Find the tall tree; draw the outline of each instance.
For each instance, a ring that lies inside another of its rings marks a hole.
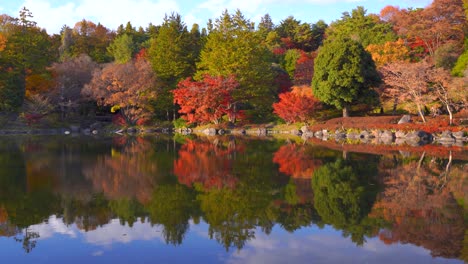
[[[363,47],[367,47],[370,44],[382,44],[388,41],[392,41],[396,40],[396,36],[392,28],[391,24],[380,20],[378,16],[374,15],[367,15],[364,7],[358,6],[357,8],[352,10],[351,14],[347,12],[343,13],[342,18],[332,23],[326,32],[327,38],[331,40],[339,38],[350,38],[360,43]]]
[[[274,100],[274,93],[272,83],[274,78],[270,60],[271,53],[262,43],[261,37],[255,33],[253,25],[249,20],[245,19],[241,12],[238,9],[235,14],[231,15],[225,10],[221,17],[215,21],[214,27],[210,32],[207,38],[207,42],[201,52],[201,59],[197,66],[198,71],[195,78],[200,78],[206,74],[214,76],[225,76],[234,75],[241,86],[233,93],[234,106],[236,110],[242,102],[243,107],[251,109],[254,116],[261,119],[267,117],[271,112],[271,106]],[[234,115],[232,121],[236,121]],[[235,109],[232,113],[236,113]]]
[[[135,51],[135,45],[133,41],[133,37],[132,36],[127,34],[123,34],[123,35],[116,37],[113,42],[109,45],[107,49],[110,54],[114,57],[115,61],[116,62],[120,64],[124,64],[130,61]]]
[[[5,47],[0,56],[0,65],[2,77],[0,81],[2,101],[2,106],[11,110],[20,107],[26,94],[27,87],[35,87],[34,81],[39,80],[35,77],[40,77],[44,80],[50,78],[47,74],[46,68],[52,61],[56,59],[57,54],[53,52],[51,39],[46,31],[37,27],[35,22],[30,20],[33,16],[29,9],[23,8],[18,19],[4,20],[9,24],[1,27],[7,29],[7,41]],[[34,75],[37,75],[33,78],[27,78]]]
[[[376,93],[372,88],[377,86],[381,82],[380,78],[370,54],[364,50],[361,44],[348,38],[336,39],[332,41],[327,41],[319,51],[314,66],[314,74],[312,84],[313,94],[321,101],[327,104],[333,105],[337,108],[343,110],[343,117],[348,117],[350,105],[364,100],[376,100]]]
[[[149,58],[152,64],[154,70],[160,80],[166,82],[168,86],[174,88],[177,82],[192,75],[195,70],[195,62],[198,55],[192,53],[191,44],[191,37],[179,14],[172,14],[169,16],[165,16],[163,24],[162,24],[156,37],[152,39],[150,48],[149,49]]]

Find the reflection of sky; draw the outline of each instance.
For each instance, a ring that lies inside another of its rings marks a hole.
[[[78,229],[76,225],[66,225],[61,218],[51,216],[46,223],[31,226],[28,230],[39,233],[40,237],[35,248],[28,254],[24,253],[20,243],[16,242],[11,238],[0,238],[0,253],[2,257],[2,263],[151,263],[261,263],[461,263],[461,261],[432,258],[428,250],[408,244],[404,245],[400,244],[386,245],[377,238],[367,239],[366,243],[361,247],[356,246],[349,238],[342,238],[340,231],[336,231],[329,227],[320,229],[315,226],[301,229],[293,233],[289,233],[276,226],[269,236],[257,229],[255,238],[247,242],[245,248],[239,251],[233,249],[228,252],[219,244],[208,236],[208,225],[203,222],[197,225],[190,223],[190,230],[182,244],[178,246],[166,245],[162,236],[162,227],[136,221],[132,227],[120,224],[119,220],[113,220],[109,223],[88,232]]]

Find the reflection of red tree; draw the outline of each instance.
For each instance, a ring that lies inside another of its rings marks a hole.
[[[84,173],[87,178],[92,181],[95,190],[103,192],[107,198],[111,199],[128,198],[135,198],[142,203],[146,203],[150,200],[154,184],[153,180],[158,171],[156,164],[148,161],[148,151],[151,147],[150,143],[141,138],[137,138],[137,140],[130,142],[121,139],[117,142],[127,145],[119,152],[113,150],[112,155],[103,156],[98,158],[94,166],[90,167],[84,169]]]
[[[188,140],[186,144],[183,145],[179,151],[178,159],[174,161],[174,173],[178,178],[179,182],[191,187],[195,183],[201,184],[204,188],[221,188],[226,187],[233,188],[238,180],[232,173],[233,162],[235,155],[240,149],[235,143],[234,141],[230,141],[227,148],[222,147],[217,143],[203,142]]]
[[[312,177],[313,173],[321,164],[320,160],[315,159],[306,153],[307,146],[301,146],[293,144],[287,144],[289,145],[284,145],[275,153],[273,158],[273,162],[279,164],[279,171],[288,175],[294,178],[300,178],[309,179]]]
[[[374,205],[371,216],[376,217],[381,217],[393,224],[391,228],[380,232],[379,237],[385,244],[400,243],[411,243],[429,249],[434,257],[458,257],[462,249],[465,229],[462,209],[457,203],[451,191],[446,186],[446,179],[443,175],[444,170],[437,169],[433,164],[423,165],[422,159],[418,162],[412,162],[396,168],[387,168],[384,173],[384,181],[386,188]]]
[[[1,206],[0,209],[0,224],[3,223],[7,222],[8,218],[8,213],[4,207],[5,206]]]

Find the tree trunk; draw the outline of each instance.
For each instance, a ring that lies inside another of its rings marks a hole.
[[[349,105],[346,105],[343,109],[343,117],[349,117]]]
[[[393,115],[397,114],[396,113],[398,102],[398,97],[395,97],[394,100],[392,112]]]
[[[424,124],[425,122],[426,124],[426,120],[422,109],[420,104],[417,104],[417,106],[418,112]]]
[[[446,104],[446,106],[449,116],[449,124],[452,125],[453,123],[453,114],[450,108],[449,104]]]

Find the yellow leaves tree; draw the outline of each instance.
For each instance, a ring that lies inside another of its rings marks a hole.
[[[0,35],[0,51],[3,51],[4,50],[6,46],[7,39],[1,32]]]
[[[405,43],[403,39],[398,39],[397,41],[387,42],[383,44],[371,44],[366,47],[366,49],[372,56],[372,58],[378,67],[390,63],[400,61],[409,61],[409,53],[410,51],[408,47]]]

